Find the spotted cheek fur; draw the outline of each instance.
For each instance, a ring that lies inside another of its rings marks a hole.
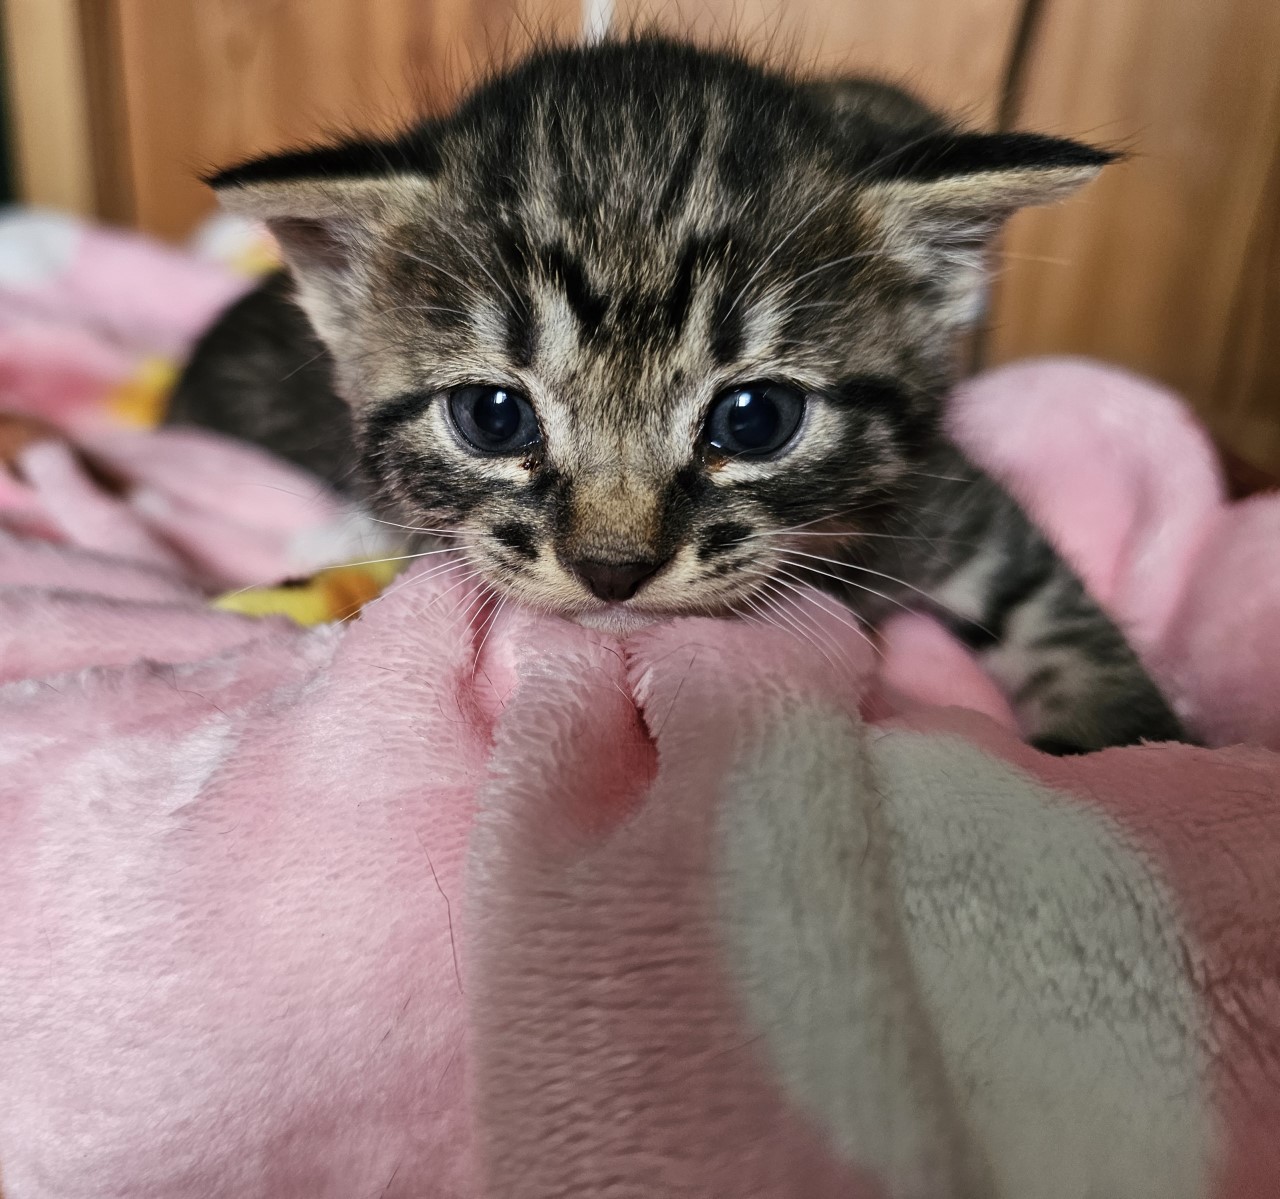
[[[519,594],[521,598],[532,599],[536,593],[559,589],[561,572],[555,559],[553,540],[546,514],[521,502],[525,498],[517,488],[513,493],[490,497],[474,509],[460,530],[468,555],[495,589]]]
[[[713,486],[699,490],[697,500],[690,499],[682,510],[678,539],[669,564],[640,597],[640,606],[673,612],[706,613],[733,609],[761,586],[771,570],[772,554],[763,536],[769,525],[762,510]]]

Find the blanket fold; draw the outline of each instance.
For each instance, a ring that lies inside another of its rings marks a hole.
[[[1215,748],[1144,746],[1055,760],[1020,743],[1003,702],[960,645],[923,616],[899,617],[873,648],[829,597],[798,595],[794,625],[685,619],[620,640],[496,602],[448,554],[416,563],[356,618],[310,626],[213,607],[213,596],[390,550],[359,548],[378,533],[297,472],[214,438],[120,431],[51,411],[56,430],[23,440],[0,472],[0,1182],[7,1199],[422,1199],[513,1199],[750,1196],[766,1199],[1261,1199],[1277,1194],[1280,1167],[1280,496],[1227,504],[1208,442],[1173,397],[1093,364],[1040,361],[989,374],[964,387],[951,408],[954,435],[1015,490],[1125,629],[1182,714]],[[38,325],[63,301],[94,306],[102,293],[56,278],[66,255],[112,255],[53,229],[40,261],[7,261],[0,222],[0,309]],[[50,338],[0,337],[10,396],[38,408]],[[155,312],[121,331],[147,325],[174,355],[179,333]],[[101,380],[119,360],[83,347],[82,374]],[[206,279],[195,309],[235,290],[225,276]]]

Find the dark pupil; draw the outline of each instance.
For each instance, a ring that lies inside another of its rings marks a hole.
[[[759,449],[770,445],[778,435],[781,424],[781,415],[778,405],[764,394],[752,391],[744,391],[733,397],[728,411],[727,428],[733,439],[745,449]]]
[[[504,390],[493,390],[482,393],[473,404],[471,415],[478,430],[495,443],[507,441],[515,435],[520,425],[520,411],[517,403]]]

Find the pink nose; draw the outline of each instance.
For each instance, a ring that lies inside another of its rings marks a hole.
[[[632,598],[644,583],[665,565],[665,561],[641,560],[614,562],[586,559],[572,561],[571,570],[596,597],[607,602],[620,602]]]

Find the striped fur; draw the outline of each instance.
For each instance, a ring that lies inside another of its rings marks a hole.
[[[827,587],[872,621],[896,603],[936,609],[980,652],[1013,699],[1030,735],[1058,751],[1180,736],[1178,723],[1115,628],[1005,493],[966,462],[940,433],[940,401],[953,381],[954,339],[981,311],[986,244],[1015,208],[1059,198],[1092,177],[1111,156],[1071,142],[1025,134],[963,132],[892,88],[857,80],[807,84],[730,55],[643,37],[589,48],[544,51],[478,89],[450,115],[383,142],[353,142],[243,163],[212,179],[228,208],[267,219],[286,250],[298,302],[325,347],[334,387],[353,415],[334,420],[327,387],[314,409],[280,393],[284,364],[256,299],[254,334],[237,361],[241,376],[260,352],[265,369],[230,413],[220,379],[225,353],[200,355],[179,392],[177,419],[232,427],[309,463],[308,443],[352,445],[345,460],[319,463],[339,481],[357,461],[373,499],[404,523],[446,529],[497,592],[583,620],[617,625],[681,612],[766,613],[802,581]],[[710,404],[727,388],[758,380],[784,381],[806,397],[801,429],[779,453],[759,460],[717,453],[702,432]],[[521,455],[477,456],[452,429],[446,399],[451,389],[484,382],[523,393],[536,411],[541,440]],[[660,566],[625,605],[597,600],[572,567],[583,560]],[[316,351],[299,338],[298,361]]]

